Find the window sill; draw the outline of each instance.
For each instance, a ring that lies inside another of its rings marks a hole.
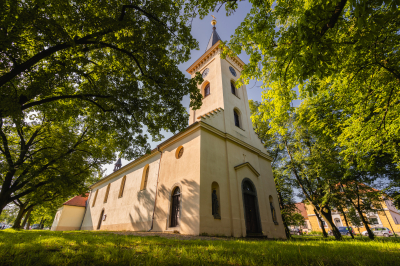
[[[244,129],[235,125],[236,127],[244,131],[246,131]]]
[[[203,97],[203,100],[210,96],[211,94],[212,93],[208,94],[208,95]]]
[[[237,96],[237,95],[232,93],[232,95],[233,95],[239,99],[241,99],[241,98]]]

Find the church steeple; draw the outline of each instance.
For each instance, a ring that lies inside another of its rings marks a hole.
[[[211,17],[213,17],[213,21],[212,19],[211,23],[213,26],[213,30],[209,41],[207,46],[206,51],[208,50],[216,43],[220,40],[221,40],[221,39],[216,31],[216,27],[214,26],[218,23],[217,22],[214,16]]]

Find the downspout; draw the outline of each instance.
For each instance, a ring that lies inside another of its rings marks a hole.
[[[82,220],[79,230],[81,230],[83,223],[83,222],[85,218],[86,212],[88,207],[88,203],[89,204],[92,193],[92,192],[91,190],[87,201],[86,202],[85,210]]]
[[[158,192],[158,187],[160,171],[161,166],[162,154],[164,154],[160,150],[159,146],[157,146],[158,153],[159,151],[161,155],[160,157],[159,168],[158,172],[156,188],[155,199],[152,218],[151,224],[151,228],[148,231],[148,232],[152,230],[153,230],[153,226],[155,213],[156,204]]]

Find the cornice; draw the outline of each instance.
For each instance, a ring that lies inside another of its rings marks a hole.
[[[217,129],[202,121],[197,121],[199,122],[194,123],[188,127],[183,131],[173,136],[157,146],[157,148],[152,150],[150,154],[147,154],[129,163],[125,166],[107,176],[89,187],[92,189],[110,180],[127,171],[158,154],[170,146],[198,130],[201,128],[203,128],[221,137],[237,144],[243,147],[256,153],[261,157],[265,158],[269,161],[272,161],[272,158],[258,149],[246,143],[227,133],[225,133]]]
[[[219,46],[221,41],[218,41],[209,49],[198,59],[186,70],[189,74],[193,75],[193,74],[201,69],[207,63],[220,51]],[[237,65],[235,66],[239,68],[238,70],[240,71],[242,70],[245,63],[238,57],[233,58],[228,56],[226,57]]]
[[[240,145],[241,146],[256,153],[261,157],[271,162],[272,162],[273,158],[268,155],[264,153],[260,150],[254,147],[227,133],[225,133],[213,127],[202,121],[197,122],[201,125],[201,127],[223,138]]]
[[[136,166],[148,159],[149,159],[160,153],[157,149],[153,149],[150,154],[147,154],[129,163],[123,167],[107,176],[90,186],[89,188],[92,189],[114,178],[130,169],[131,169]]]

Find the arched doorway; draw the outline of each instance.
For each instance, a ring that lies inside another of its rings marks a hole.
[[[99,222],[98,223],[97,230],[100,230],[102,221],[103,219],[104,213],[104,209],[103,209],[100,215]]]
[[[172,195],[171,216],[170,223],[170,227],[175,227],[179,225],[179,221],[180,203],[180,195],[181,195],[179,187],[176,187],[173,192]]]
[[[243,202],[244,208],[245,219],[246,227],[246,234],[257,234],[262,232],[261,229],[259,216],[258,203],[256,191],[254,184],[247,178],[243,180],[242,185]]]

